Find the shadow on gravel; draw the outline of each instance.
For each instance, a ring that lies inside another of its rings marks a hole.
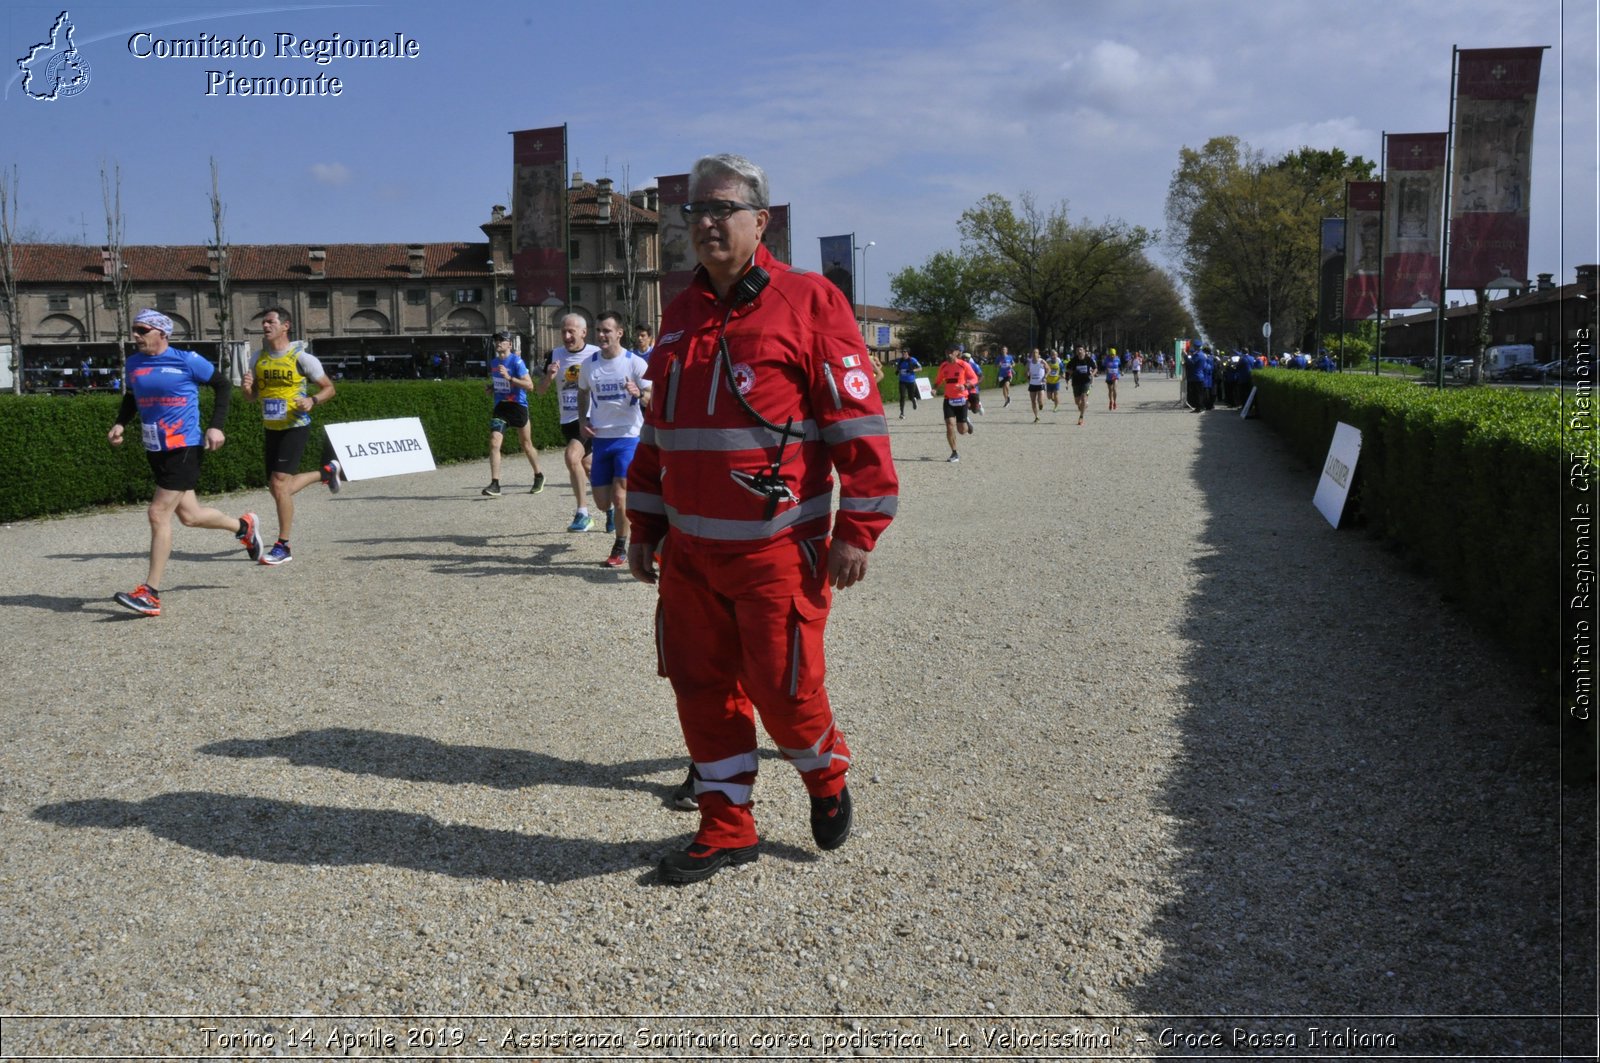
[[[1561,1042],[1559,1015],[1593,1011],[1593,819],[1577,852],[1562,851],[1561,806],[1593,808],[1594,790],[1564,795],[1558,775],[1555,727],[1537,714],[1531,689],[1506,705],[1515,682],[1483,682],[1494,648],[1446,613],[1426,584],[1411,584],[1401,561],[1358,530],[1331,531],[1311,505],[1317,473],[1299,465],[1263,424],[1222,409],[1201,417],[1193,490],[1203,495],[1207,518],[1185,549],[1199,578],[1183,622],[1181,749],[1170,768],[1161,809],[1174,822],[1169,861],[1173,896],[1150,926],[1155,966],[1129,994],[1134,1013],[1191,1018],[1149,1021],[1176,1031],[1176,1042],[1152,1044],[1156,1052],[1178,1054],[1259,1053],[1272,1036],[1287,1054],[1457,1056],[1589,1055],[1595,1049],[1592,1018]],[[1584,913],[1563,928],[1563,872],[1570,911]]]
[[[455,547],[459,550],[482,552],[449,554],[439,550],[356,555],[345,557],[350,562],[396,561],[424,565],[437,574],[470,578],[503,577],[510,575],[549,574],[579,578],[591,583],[608,584],[631,579],[625,569],[612,569],[601,564],[609,550],[610,538],[604,533],[553,533],[564,537],[525,546],[513,541],[527,536],[515,533],[496,537],[444,535],[403,539],[387,538],[342,541],[351,545],[390,546],[409,543]],[[572,548],[588,542],[595,544],[592,556],[575,556]]]
[[[539,785],[564,785],[648,793],[666,802],[687,766],[687,756],[631,761],[616,765],[597,765],[521,750],[487,747],[450,745],[419,736],[346,728],[327,728],[262,739],[233,739],[200,746],[200,753],[239,758],[279,758],[294,766],[314,767],[412,782],[455,785],[477,785],[509,790]],[[672,771],[675,776],[670,783],[647,782],[643,777]]]
[[[200,792],[162,794],[139,802],[99,799],[44,805],[33,812],[34,819],[63,826],[114,829],[138,828],[175,843],[221,857],[237,857],[283,864],[338,866],[376,864],[460,878],[531,879],[557,883],[644,867],[660,856],[639,842],[608,842],[527,834],[447,823],[416,813],[304,805],[275,800]]]
[[[138,617],[114,605],[109,594],[102,597],[89,598],[75,597],[58,597],[31,594],[27,595],[0,595],[0,607],[14,607],[38,609],[59,613],[102,612],[110,616]]]

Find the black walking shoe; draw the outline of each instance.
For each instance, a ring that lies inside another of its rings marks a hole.
[[[819,847],[826,851],[837,849],[845,843],[849,836],[852,824],[852,802],[847,786],[833,797],[823,798],[811,797],[811,826],[814,839]]]
[[[670,803],[673,808],[685,811],[693,811],[699,808],[698,798],[695,789],[695,775],[692,765],[684,782],[675,788],[670,795]]]
[[[491,481],[489,485],[482,489],[481,494],[486,497],[501,497],[502,493],[499,481],[497,479]]]
[[[543,492],[545,481],[545,475],[541,472],[536,472],[533,484],[530,490],[530,494],[537,494]]]
[[[661,881],[672,884],[683,884],[701,881],[709,877],[725,866],[741,865],[755,861],[759,854],[759,843],[742,848],[721,848],[695,843],[683,852],[674,853],[662,859],[659,866]]]

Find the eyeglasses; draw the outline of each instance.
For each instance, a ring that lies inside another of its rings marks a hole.
[[[741,201],[725,200],[708,200],[685,203],[679,207],[683,216],[690,224],[694,224],[702,217],[708,217],[714,221],[720,222],[726,220],[738,211],[749,211],[754,212],[764,209]]]
[[[140,325],[132,326],[131,332],[135,335],[143,336],[156,330],[148,326]]]

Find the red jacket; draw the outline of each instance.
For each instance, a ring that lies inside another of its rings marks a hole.
[[[647,375],[653,394],[627,481],[627,507],[633,543],[657,544],[670,526],[674,536],[707,548],[742,551],[780,540],[812,538],[829,532],[834,468],[840,473],[841,498],[833,533],[844,541],[869,551],[895,514],[898,488],[881,401],[853,311],[837,288],[820,275],[790,269],[760,247],[755,262],[772,276],[769,285],[751,302],[732,311],[716,297],[703,272],[665,310]],[[790,494],[767,519],[767,499],[749,488],[748,476],[767,472],[781,450],[785,460],[778,473]],[[791,418],[804,439],[788,441],[750,416],[733,392],[736,385],[754,410],[781,427]],[[718,336],[725,318],[732,383],[718,354]]]

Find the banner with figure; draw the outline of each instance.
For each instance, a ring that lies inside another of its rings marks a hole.
[[[686,220],[680,208],[688,201],[689,174],[657,177],[660,232],[660,304],[663,309],[678,295],[688,287],[697,263]]]
[[[827,279],[836,285],[850,303],[854,305],[853,280],[853,259],[854,233],[820,238],[822,272]]]
[[[1321,220],[1319,307],[1319,332],[1337,332],[1343,327],[1345,240],[1345,220],[1341,218],[1330,218]]]
[[[1385,177],[1386,181],[1382,308],[1386,310],[1436,306],[1439,295],[1444,178],[1447,147],[1446,132],[1414,134],[1389,134],[1386,139]]]
[[[1458,54],[1451,167],[1449,289],[1522,288],[1528,278],[1529,203],[1531,196],[1531,154],[1535,109],[1543,48],[1524,48],[1459,50]]]
[[[1372,319],[1378,313],[1378,284],[1381,265],[1381,240],[1384,193],[1384,181],[1347,181],[1346,223],[1345,228],[1346,243],[1344,297],[1344,317],[1348,322]]]
[[[513,231],[512,258],[516,288],[516,304],[526,307],[560,307],[568,303],[566,125],[513,132]]]

